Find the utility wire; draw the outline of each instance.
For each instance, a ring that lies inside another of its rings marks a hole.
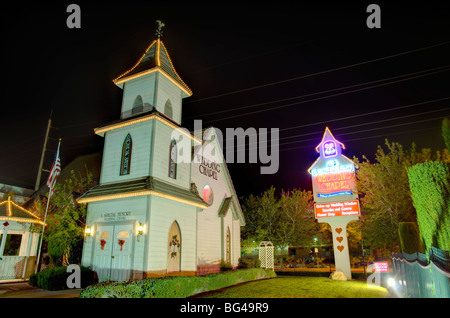
[[[410,133],[434,129],[436,127],[428,127],[430,128],[425,128],[413,130],[405,131],[394,133],[389,134],[390,136]],[[380,135],[366,137],[356,138],[347,140],[347,142],[351,142],[356,141],[370,139],[375,138],[386,137],[385,133]],[[293,147],[289,148],[279,149],[279,152],[284,151],[299,149],[308,148],[314,148],[317,146],[315,145],[306,145],[304,146]]]
[[[335,132],[340,130],[353,128],[363,126],[375,124],[383,122],[391,121],[401,119],[417,116],[422,115],[438,112],[445,111],[450,109],[449,107],[446,108],[434,110],[418,113],[401,116],[375,121],[352,125],[338,128],[333,128],[334,133]],[[322,132],[313,132],[315,133],[310,133],[294,135],[281,138],[278,139],[280,140],[301,137],[309,135],[319,134]]]
[[[448,67],[450,65],[442,66],[425,70],[415,72],[396,76],[381,79],[347,86],[322,91],[318,92],[301,95],[296,96],[282,99],[265,102],[244,106],[229,108],[222,110],[206,114],[202,114],[202,117],[206,116],[210,116],[224,113],[229,112],[234,112],[234,111],[257,107],[274,103],[282,102],[296,99],[313,96],[346,89],[367,85],[394,79],[415,75],[420,73],[424,73],[441,69]],[[192,119],[198,116],[191,116],[184,119]]]
[[[186,102],[189,103],[193,103],[211,99],[235,94],[248,91],[280,84],[301,79],[319,75],[341,70],[358,66],[380,61],[404,55],[425,50],[432,48],[441,46],[450,43],[450,41],[444,42],[416,49],[379,58],[369,60],[352,64],[345,66],[339,67],[324,71],[317,72],[284,80],[273,82],[252,87],[233,91],[216,95],[195,100]]]
[[[297,102],[279,106],[273,107],[269,109],[264,109],[226,117],[219,118],[214,120],[206,121],[206,123],[221,121],[255,114],[274,110],[292,106],[316,101],[344,95],[374,88],[388,85],[418,78],[427,76],[432,75],[450,70],[450,68],[437,71],[426,74],[414,76],[409,78],[389,82],[362,88],[352,90],[344,92],[329,95],[311,99]]]
[[[392,128],[408,125],[425,122],[441,119],[445,118],[445,116],[439,116],[441,117],[437,117],[429,119],[421,120],[410,122],[392,125],[379,127],[356,131],[344,133],[335,136],[341,136],[355,134],[360,133],[377,130],[383,129]],[[310,139],[300,140],[296,141],[281,143],[278,145],[280,146],[297,143],[303,142],[310,141],[318,140],[318,138],[312,138]],[[263,148],[267,148],[267,145],[266,147],[250,148],[247,149],[250,150],[254,150],[260,148],[265,149]]]
[[[279,129],[280,132],[283,131],[314,126],[340,121],[362,117],[381,113],[413,107],[446,100],[450,100],[450,97],[445,97],[443,98],[416,103],[404,105],[396,107],[385,109],[377,111],[369,112],[338,118],[328,120],[324,121],[316,122],[305,124],[284,128]],[[295,135],[295,137],[308,136],[306,135],[317,134],[315,133],[307,133],[305,134]],[[386,120],[382,120],[375,122],[371,122],[375,123],[392,120],[393,119],[387,119]],[[414,114],[412,115],[407,115],[403,117],[416,116]],[[223,141],[231,140],[233,138],[228,138]],[[345,129],[343,128],[336,128],[334,130]],[[260,135],[269,133],[260,132]],[[290,137],[285,137],[282,139],[286,139]],[[402,117],[398,117],[394,119],[402,118]],[[354,125],[359,126],[364,124]],[[441,111],[440,109],[435,111]],[[350,128],[348,125],[346,128]]]

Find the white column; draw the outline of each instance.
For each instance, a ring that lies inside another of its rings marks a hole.
[[[349,252],[347,234],[346,227],[347,229],[347,224],[351,221],[357,220],[360,218],[357,216],[340,216],[336,217],[332,217],[320,218],[318,220],[319,223],[327,223],[331,226],[332,232],[335,264],[336,271],[340,271],[344,273],[348,280],[352,279],[351,278],[351,268]]]
[[[6,228],[3,231],[2,239],[0,243],[0,259],[3,255],[6,242],[7,232],[8,232]]]
[[[24,279],[26,274],[26,269],[28,261],[30,255],[31,245],[32,245],[33,233],[29,232],[27,232],[28,236],[27,241],[27,251],[26,256],[24,262],[24,266],[22,275],[22,279]]]

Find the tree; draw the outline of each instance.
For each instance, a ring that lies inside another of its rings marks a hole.
[[[398,222],[416,222],[416,211],[413,205],[408,179],[407,168],[418,163],[436,159],[441,160],[449,156],[447,148],[442,152],[437,152],[433,155],[430,149],[423,149],[418,153],[414,143],[408,151],[404,150],[402,145],[398,143],[390,143],[386,140],[387,152],[379,145],[373,164],[365,155],[360,163],[357,157],[353,159],[357,168],[356,183],[361,205],[362,215],[360,220],[362,224],[362,234],[365,240],[368,239],[373,248],[382,247],[391,251],[398,250],[399,241],[398,236]]]
[[[81,256],[81,248],[84,236],[85,221],[86,215],[86,204],[78,204],[75,199],[94,185],[92,173],[88,172],[83,176],[71,170],[71,177],[65,180],[63,184],[56,182],[54,195],[51,197],[46,221],[47,225],[44,234],[44,240],[48,243],[47,247],[49,255],[53,264],[58,265],[62,263],[79,263]],[[43,216],[47,202],[47,197],[41,201],[36,203],[38,209]]]
[[[251,195],[243,203],[243,211],[246,218],[246,226],[242,232],[242,242],[245,248],[250,249],[257,247],[260,241],[271,241],[274,246],[281,251],[281,261],[286,247],[306,244],[312,242],[312,238],[318,230],[318,226],[314,219],[313,208],[313,197],[311,191],[300,190],[282,191],[280,196],[275,195],[275,188],[271,187],[258,197]]]
[[[311,191],[301,190],[296,189],[291,191],[282,191],[280,199],[280,207],[282,211],[281,216],[281,221],[279,231],[279,239],[287,244],[304,245],[311,241],[311,238],[317,233],[318,227],[315,221],[313,203],[313,196]]]

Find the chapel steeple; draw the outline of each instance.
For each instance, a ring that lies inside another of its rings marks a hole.
[[[165,46],[161,39],[162,31],[159,27],[157,31],[157,38],[151,43],[142,56],[133,67],[123,73],[114,79],[113,82],[118,86],[122,88],[124,83],[133,79],[135,79],[154,72],[159,72],[166,77],[181,89],[184,94],[183,98],[188,97],[192,95],[192,91],[181,78],[176,71]]]
[[[123,119],[134,116],[141,113],[145,113],[156,110],[177,124],[181,126],[182,104],[182,99],[192,95],[192,91],[181,78],[175,69],[165,46],[161,39],[163,23],[158,19],[158,27],[156,33],[157,38],[149,45],[142,56],[133,67],[129,69],[113,80],[116,85],[124,90],[123,96],[121,118]]]

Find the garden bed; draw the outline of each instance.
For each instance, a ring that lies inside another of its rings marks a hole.
[[[243,269],[228,271],[216,274],[210,274],[202,276],[183,276],[171,277],[149,278],[137,281],[121,282],[104,282],[87,287],[80,295],[80,298],[185,298],[197,294],[222,288],[245,282],[276,277],[276,273],[271,270],[253,268],[249,269]]]

